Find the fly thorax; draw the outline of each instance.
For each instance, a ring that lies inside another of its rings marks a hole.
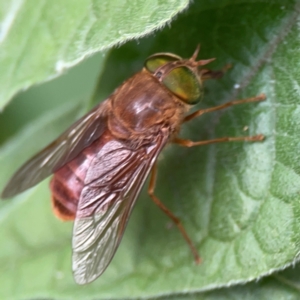
[[[170,118],[173,117],[178,109],[178,104],[174,99],[174,95],[168,91],[165,87],[150,74],[145,70],[135,75],[130,81],[125,82],[119,91],[114,96],[113,100],[114,122],[120,122],[120,127],[124,127],[128,131],[138,134],[138,133],[155,132],[163,124],[168,123]]]

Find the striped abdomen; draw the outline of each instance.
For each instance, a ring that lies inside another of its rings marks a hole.
[[[86,148],[74,159],[55,172],[50,184],[50,188],[52,192],[52,205],[55,215],[59,218],[66,221],[75,219],[78,203],[84,183],[87,172],[93,159],[107,141],[111,138],[111,134],[103,134],[102,137],[95,141],[90,146]]]

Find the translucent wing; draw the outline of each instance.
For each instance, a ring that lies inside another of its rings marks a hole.
[[[73,270],[75,281],[79,284],[85,284],[94,280],[102,274],[112,259],[123,235],[129,217],[137,197],[159,153],[165,144],[168,138],[167,134],[162,133],[155,138],[151,145],[143,146],[133,150],[117,140],[112,140],[105,144],[98,154],[93,160],[86,176],[85,185],[83,189],[79,200],[73,232]]]
[[[66,163],[70,161],[78,155],[84,148],[88,146],[102,134],[105,129],[106,121],[107,101],[101,103],[75,123],[53,142],[28,161],[15,173],[6,186],[1,194],[1,198],[8,198],[22,192],[38,183],[50,175]]]

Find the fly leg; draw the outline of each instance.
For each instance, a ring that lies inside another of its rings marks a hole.
[[[215,139],[199,141],[194,142],[194,141],[183,139],[177,138],[177,137],[172,140],[172,143],[175,143],[185,147],[189,147],[206,145],[211,144],[223,142],[242,141],[253,142],[258,141],[262,141],[264,138],[265,137],[261,134],[253,136],[229,137],[224,137]]]
[[[223,77],[224,73],[228,71],[227,70],[231,68],[232,66],[231,64],[227,64],[220,70],[215,70],[205,69],[201,69],[200,72],[201,80],[215,79],[219,79],[219,78]]]
[[[184,122],[185,122],[189,121],[206,113],[212,112],[224,109],[232,106],[246,103],[263,101],[267,98],[266,97],[264,94],[260,94],[260,95],[253,97],[239,100],[235,100],[213,107],[205,109],[202,109],[198,110],[191,114],[186,116],[183,121]]]
[[[179,218],[176,217],[164,204],[154,195],[154,191],[156,183],[157,171],[157,167],[155,163],[152,168],[149,186],[148,189],[148,193],[151,198],[158,207],[174,222],[180,231],[182,235],[188,244],[191,250],[195,260],[196,264],[199,264],[201,261],[201,259],[196,248],[183,226]]]
[[[231,137],[224,137],[210,140],[198,141],[195,142],[190,140],[182,139],[177,137],[172,140],[172,142],[178,144],[182,146],[189,147],[205,145],[216,143],[224,142],[239,141],[245,141],[249,142],[262,141],[265,137],[261,134],[253,136]],[[264,94],[260,94],[260,95],[253,97],[239,100],[235,100],[210,108],[197,110],[197,111],[189,115],[184,118],[183,122],[189,121],[206,113],[221,110],[235,105],[253,102],[265,101],[266,97]]]

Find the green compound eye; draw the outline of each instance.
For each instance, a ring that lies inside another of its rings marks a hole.
[[[194,104],[199,102],[202,94],[202,90],[201,81],[193,71],[187,67],[181,66],[182,67],[175,68],[168,73],[162,80],[162,82],[170,91],[181,99],[188,104]]]
[[[178,56],[174,55],[170,53],[159,53],[151,56],[146,60],[144,65],[147,70],[152,73],[156,73],[154,72],[160,67],[170,62],[181,60],[182,58]]]

